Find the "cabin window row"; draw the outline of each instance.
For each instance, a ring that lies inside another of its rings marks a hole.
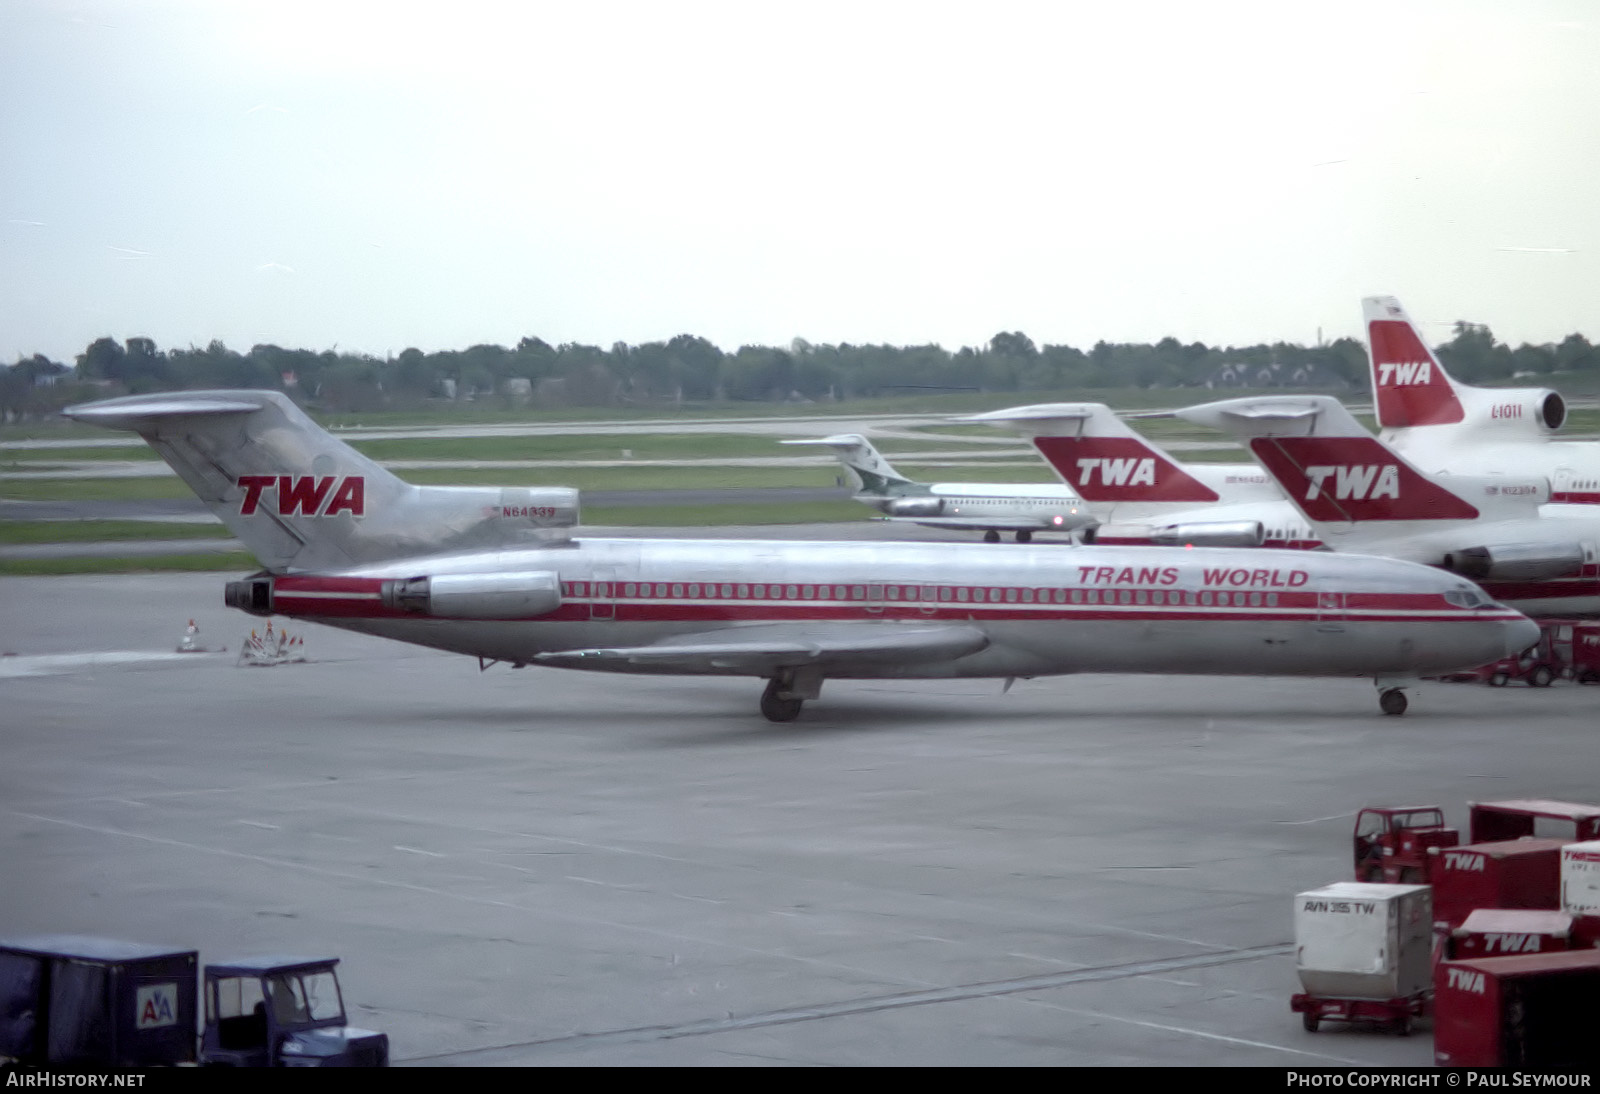
[[[977,604],[998,603],[1164,605],[1258,607],[1279,605],[1277,593],[1127,589],[1073,589],[873,585],[796,585],[616,582],[617,595],[625,599],[699,599],[703,598],[805,601],[809,600]],[[563,596],[612,596],[612,582],[562,582]]]

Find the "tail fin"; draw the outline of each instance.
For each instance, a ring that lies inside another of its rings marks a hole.
[[[1126,425],[1107,405],[1090,403],[1058,403],[1024,406],[964,417],[960,421],[1009,426],[1030,437],[1036,448],[1070,487],[1088,502],[1214,502],[1220,495],[1179,466],[1168,454]]]
[[[1287,396],[1226,400],[1175,411],[1176,416],[1231,433],[1246,445],[1308,519],[1317,524],[1473,520],[1485,517],[1535,516],[1537,505],[1548,499],[1548,484],[1541,481],[1424,474],[1360,425],[1338,401],[1328,396]]]
[[[1369,340],[1371,377],[1377,420],[1382,429],[1459,423],[1466,415],[1454,384],[1395,297],[1369,297],[1363,299],[1363,310]]]
[[[857,493],[879,495],[891,493],[894,488],[913,484],[911,480],[898,473],[864,436],[857,434],[839,434],[824,438],[787,440],[779,442],[788,445],[817,445],[830,447],[848,474],[852,487]]]
[[[511,546],[543,538],[546,529],[571,527],[577,521],[577,492],[566,488],[421,487],[408,484],[312,422],[290,399],[278,392],[243,390],[188,392],[133,396],[68,407],[62,413],[81,422],[138,432],[270,571],[336,569],[442,551]]]

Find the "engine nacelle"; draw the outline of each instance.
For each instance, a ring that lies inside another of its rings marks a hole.
[[[390,608],[435,617],[466,619],[522,619],[543,616],[557,609],[561,603],[559,576],[553,571],[435,575],[385,581],[380,588],[381,601]]]
[[[1478,432],[1486,431],[1531,437],[1542,437],[1554,434],[1562,428],[1567,418],[1567,406],[1561,394],[1550,389],[1458,389],[1458,396],[1463,398],[1465,420]]]
[[[1466,548],[1446,555],[1443,562],[1444,568],[1475,580],[1544,580],[1574,575],[1580,572],[1585,560],[1585,550],[1581,543],[1561,544],[1538,543],[1534,544],[1514,544]]]
[[[273,579],[269,576],[260,576],[237,581],[228,582],[225,587],[224,600],[226,606],[238,609],[257,616],[268,616],[273,614]]]
[[[1233,547],[1261,547],[1265,541],[1265,529],[1260,521],[1237,521],[1233,522],[1198,522],[1165,526],[1154,529],[1150,538],[1152,543],[1159,546]]]
[[[902,517],[934,517],[943,513],[945,506],[945,499],[936,497],[916,497],[914,498],[899,498],[889,502],[883,511],[889,516]]]
[[[1235,521],[1231,522],[1198,522],[1170,525],[1126,524],[1104,524],[1086,531],[1083,537],[1085,543],[1126,544],[1147,544],[1159,546],[1260,547],[1266,539],[1264,526],[1259,521]]]

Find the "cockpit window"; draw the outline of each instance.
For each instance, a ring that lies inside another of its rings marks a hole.
[[[1494,602],[1479,589],[1468,585],[1447,591],[1444,595],[1447,601],[1460,607],[1471,609],[1491,606]]]

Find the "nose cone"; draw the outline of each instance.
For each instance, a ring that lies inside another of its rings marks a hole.
[[[1536,623],[1524,616],[1508,622],[1502,630],[1505,644],[1504,654],[1509,657],[1520,653],[1536,643],[1540,637],[1540,628]]]

